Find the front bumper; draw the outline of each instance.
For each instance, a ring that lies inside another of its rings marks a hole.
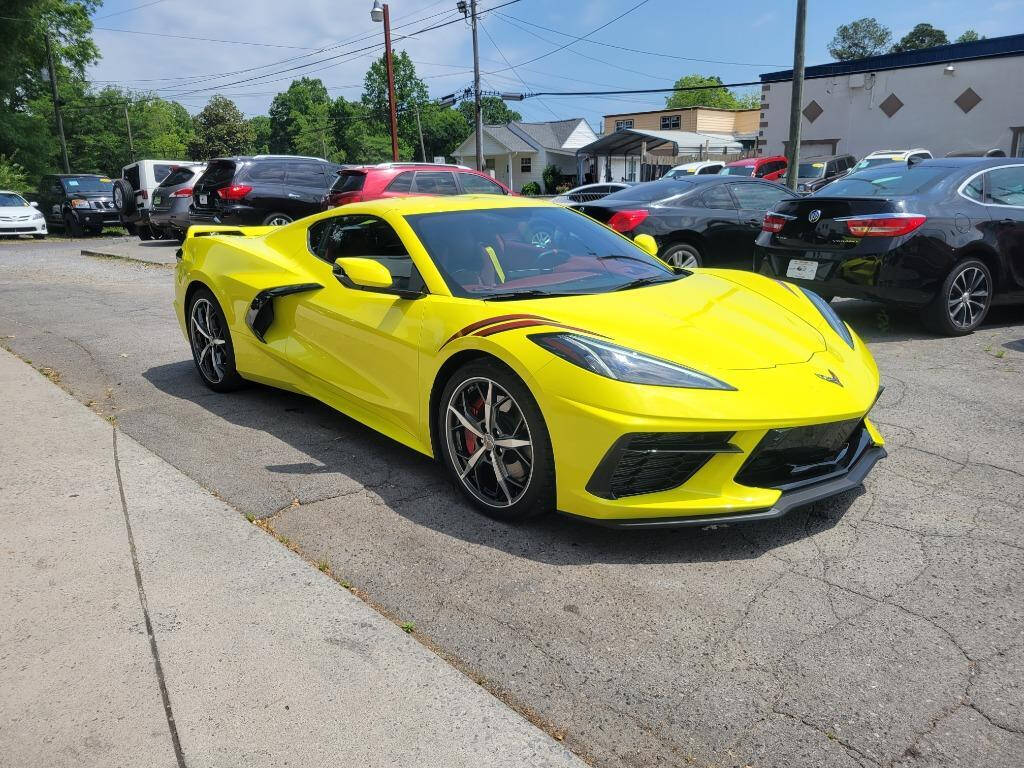
[[[23,221],[16,221],[10,222],[4,221],[0,221],[0,236],[9,236],[35,234],[48,234],[45,218],[40,219],[31,219]]]
[[[77,219],[80,225],[88,227],[119,226],[122,224],[120,216],[117,212],[106,211],[104,212],[87,209],[74,209],[73,214]]]

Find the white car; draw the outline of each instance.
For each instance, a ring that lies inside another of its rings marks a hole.
[[[915,148],[911,149],[888,149],[871,152],[862,159],[851,169],[851,173],[884,164],[898,162],[914,163],[926,159],[930,159],[934,156],[929,150],[922,148]]]
[[[601,182],[583,185],[570,190],[552,198],[551,202],[563,205],[569,205],[582,202],[591,202],[602,198],[612,193],[617,192],[635,185],[635,182]]]
[[[120,215],[121,222],[130,234],[137,234],[142,241],[162,237],[163,232],[151,226],[150,220],[151,202],[154,191],[173,169],[182,166],[202,165],[196,162],[169,160],[140,160],[123,167],[121,179],[115,181],[112,198],[115,207]]]
[[[46,221],[44,215],[38,210],[36,202],[30,203],[18,193],[11,191],[0,190],[0,236],[10,236],[31,235],[36,239],[44,239],[48,233]]]
[[[670,169],[662,178],[670,179],[673,178],[681,178],[692,175],[718,174],[725,164],[723,161],[695,161],[676,166]]]

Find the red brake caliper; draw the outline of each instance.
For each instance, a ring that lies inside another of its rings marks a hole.
[[[464,429],[464,438],[469,455],[471,456],[477,451],[477,436],[468,429]],[[479,423],[482,414],[484,405],[483,398],[478,394],[476,400],[469,405],[469,409]]]

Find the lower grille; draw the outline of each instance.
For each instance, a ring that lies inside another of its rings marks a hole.
[[[735,477],[736,482],[746,486],[790,489],[845,472],[871,440],[861,418],[837,422],[793,428],[769,430],[756,447]]]
[[[599,497],[612,499],[667,490],[684,484],[717,453],[737,453],[741,450],[729,443],[734,432],[707,432],[703,433],[631,433],[617,440],[598,466],[586,487],[587,491]]]

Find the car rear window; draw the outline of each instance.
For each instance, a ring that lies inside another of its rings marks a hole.
[[[818,196],[839,197],[898,197],[917,193],[930,186],[948,173],[948,169],[939,167],[906,166],[901,164],[864,171],[858,171],[829,184],[818,192]]]
[[[618,191],[606,196],[603,200],[614,202],[621,201],[650,202],[676,196],[688,191],[694,186],[692,182],[678,179],[670,179],[644,183]]]
[[[218,188],[231,182],[235,174],[236,167],[234,162],[230,161],[221,161],[210,164],[201,178],[201,187],[209,189]]]
[[[331,193],[336,193],[356,192],[362,190],[366,176],[364,172],[348,171],[340,171],[331,189]]]
[[[191,180],[194,176],[195,170],[190,167],[178,167],[168,173],[160,184],[159,187],[170,187],[185,183]]]
[[[718,172],[722,175],[752,176],[754,171],[754,165],[744,165],[742,166],[725,166]]]

